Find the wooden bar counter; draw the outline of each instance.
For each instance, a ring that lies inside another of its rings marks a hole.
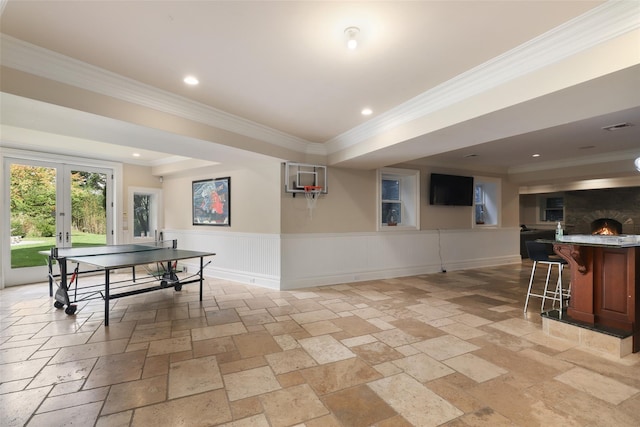
[[[608,236],[573,235],[563,237],[561,241],[553,241],[554,252],[569,263],[571,275],[571,297],[566,312],[566,318],[594,328],[613,329],[633,336],[633,352],[640,352],[640,236]]]

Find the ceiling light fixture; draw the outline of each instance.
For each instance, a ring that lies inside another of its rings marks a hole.
[[[135,152],[131,154],[133,155],[131,156],[136,157],[141,157],[141,154],[136,152]]]
[[[369,108],[364,108],[361,112],[362,115],[367,116],[371,115],[372,114],[372,110]]]
[[[637,159],[636,157],[634,164],[637,171],[640,172],[640,157],[638,157]]]
[[[542,155],[535,153],[537,154],[533,154],[532,157],[536,158],[541,156]]]
[[[347,27],[344,32],[346,36],[347,40],[347,47],[351,50],[357,49],[358,43],[357,37],[360,31],[358,27]]]
[[[188,76],[183,79],[185,84],[193,86],[198,84],[199,82],[197,78],[193,76]]]

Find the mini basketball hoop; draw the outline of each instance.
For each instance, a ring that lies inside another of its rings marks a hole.
[[[323,187],[321,186],[304,186],[304,192],[307,203],[307,206],[309,210],[309,215],[312,219],[312,212],[315,207],[320,194],[321,194]]]

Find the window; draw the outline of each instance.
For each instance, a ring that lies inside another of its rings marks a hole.
[[[150,229],[150,225],[149,223],[152,215],[151,211],[152,195],[148,194],[138,194],[134,193],[133,214],[134,236],[146,237],[146,236]]]
[[[485,210],[486,212],[485,199],[484,188],[482,184],[477,184],[475,187],[475,223],[479,225],[485,224]]]
[[[383,177],[382,182],[382,222],[392,226],[399,224],[402,224],[402,200],[400,196],[400,180],[393,177]]]
[[[539,196],[540,216],[540,221],[545,222],[552,222],[563,221],[564,217],[564,197],[560,194],[548,194]]]
[[[500,202],[501,187],[500,179],[483,177],[474,177],[475,186],[474,199],[474,224],[477,226],[495,226],[499,225],[499,219],[501,200]]]
[[[130,194],[129,201],[130,211],[128,224],[134,239],[149,238],[156,238],[163,225],[161,220],[162,212],[162,208],[161,197],[162,193],[160,189],[142,188],[130,188],[129,193]]]
[[[393,229],[410,227],[415,228],[419,228],[419,171],[411,170],[386,168],[378,171],[379,180],[378,178],[379,187],[378,198],[379,202],[378,217],[378,229]]]

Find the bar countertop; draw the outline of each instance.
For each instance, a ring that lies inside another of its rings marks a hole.
[[[569,244],[583,246],[597,246],[625,248],[626,247],[640,247],[640,235],[565,235],[559,240],[552,240],[540,239],[541,242],[555,244]]]

